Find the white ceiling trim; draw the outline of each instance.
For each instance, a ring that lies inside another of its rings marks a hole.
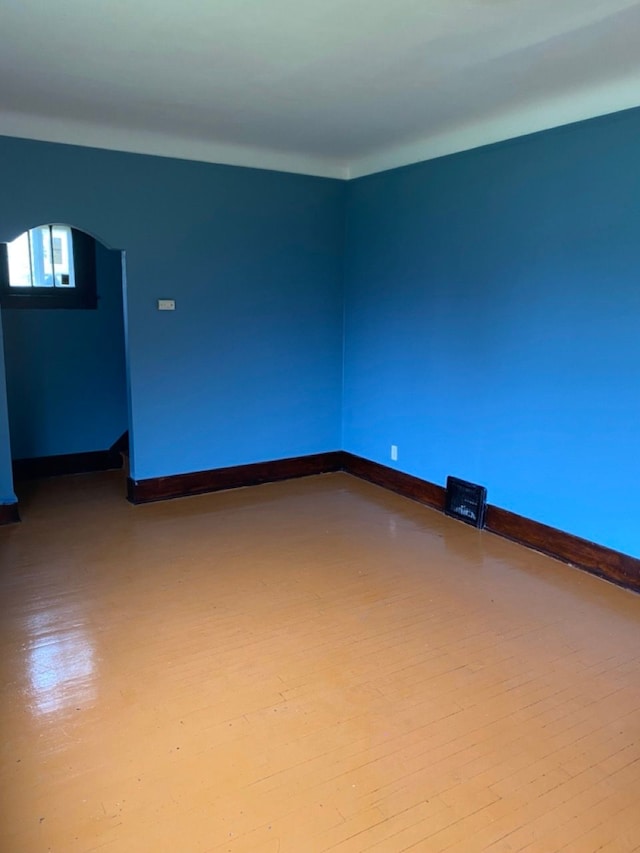
[[[284,152],[234,144],[224,144],[177,137],[156,132],[103,126],[95,124],[5,111],[0,113],[0,135],[126,152],[159,156],[224,165],[254,168],[330,178],[347,179],[349,172],[348,164],[310,156],[294,152]]]
[[[270,170],[328,178],[353,179],[511,139],[533,133],[640,106],[640,73],[633,77],[586,91],[549,99],[447,132],[430,136],[402,145],[390,147],[346,163],[306,155],[295,152],[285,152],[233,144],[214,143],[196,139],[182,138],[157,132],[101,126],[96,124],[9,112],[0,112],[0,135],[217,164]]]

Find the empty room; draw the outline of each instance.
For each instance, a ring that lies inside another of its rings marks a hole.
[[[138,2],[0,2],[0,808],[0,853],[403,853],[629,853],[640,850],[640,528],[636,495],[640,478],[640,2],[450,0]]]

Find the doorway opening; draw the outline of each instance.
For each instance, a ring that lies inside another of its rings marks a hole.
[[[67,223],[46,223],[16,236],[12,242],[0,244],[0,286],[10,444],[14,487],[34,478],[128,468],[130,425],[129,375],[126,318],[126,283],[125,252],[110,248],[92,235]]]

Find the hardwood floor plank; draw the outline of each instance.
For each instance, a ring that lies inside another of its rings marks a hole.
[[[559,572],[550,559],[474,529],[359,479],[339,473],[135,507],[126,502],[121,471],[26,483],[20,501],[23,524],[0,528],[0,723],[3,734],[0,769],[3,792],[0,850],[10,853],[174,853],[306,853],[423,852],[629,853],[640,848],[640,606],[640,597],[581,572]]]

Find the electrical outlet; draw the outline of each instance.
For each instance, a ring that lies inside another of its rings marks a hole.
[[[157,299],[157,306],[158,310],[163,311],[175,311],[175,300],[171,299]]]
[[[398,449],[397,445],[392,444],[391,447],[390,453],[390,457],[392,461],[397,461],[398,457]]]

